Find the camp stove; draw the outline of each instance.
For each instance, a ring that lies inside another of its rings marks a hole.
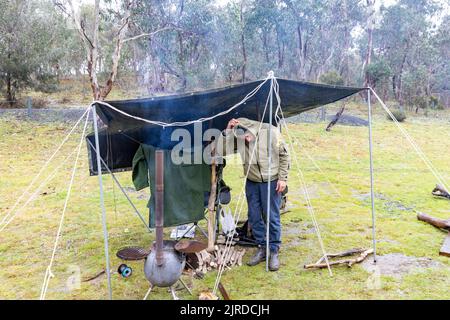
[[[164,189],[164,170],[163,166],[164,155],[162,151],[157,150],[155,155],[156,169],[156,184],[155,207],[155,222],[156,238],[151,248],[145,248],[133,246],[121,248],[116,254],[118,258],[127,261],[145,260],[144,265],[144,271],[146,279],[150,282],[150,287],[144,298],[145,301],[154,287],[169,288],[173,298],[178,300],[173,286],[178,280],[191,295],[191,291],[181,278],[182,273],[185,267],[187,254],[197,253],[207,248],[207,244],[194,240],[163,240],[163,234],[164,222],[163,217],[164,210],[163,203],[164,197],[163,193]],[[126,264],[122,264],[117,271],[125,278],[131,276],[132,270]]]
[[[155,179],[156,192],[155,199],[155,223],[156,239],[149,254],[147,255],[144,266],[144,272],[147,279],[150,283],[150,287],[144,299],[146,299],[154,287],[169,287],[174,299],[179,300],[172,286],[178,281],[192,294],[190,290],[182,280],[181,275],[186,263],[186,254],[180,251],[176,246],[177,242],[170,240],[163,240],[164,216],[164,154],[162,150],[157,150],[155,154],[155,169],[156,174]]]
[[[168,240],[164,240],[162,248],[162,263],[158,265],[157,256],[157,250],[151,250],[145,261],[144,268],[144,272],[147,279],[152,285],[159,287],[169,287],[175,284],[180,278],[186,262],[186,255],[183,253],[175,250],[176,241]]]

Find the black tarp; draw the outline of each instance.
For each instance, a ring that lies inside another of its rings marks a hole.
[[[185,94],[139,99],[116,101],[107,101],[107,103],[124,112],[142,118],[155,121],[170,122],[183,122],[213,116],[228,109],[243,100],[245,96],[264,81],[261,80],[222,88]],[[172,132],[179,127],[164,127],[151,125],[142,121],[130,118],[106,106],[98,104],[95,109],[106,127],[99,131],[100,150],[101,156],[112,171],[130,170],[134,154],[140,142],[164,149],[170,149],[179,142],[170,140]],[[365,88],[336,86],[281,79],[277,79],[282,109],[285,117],[294,116],[311,109],[337,101],[352,95]],[[212,127],[223,131],[230,119],[244,117],[255,120],[269,121],[268,111],[265,117],[261,119],[270,89],[270,81],[267,81],[255,95],[244,104],[226,114],[202,123],[202,131]],[[90,174],[97,174],[96,154],[91,146],[95,145],[93,132],[87,138],[91,144],[87,143],[90,162]],[[193,132],[194,126],[190,125],[182,127]]]

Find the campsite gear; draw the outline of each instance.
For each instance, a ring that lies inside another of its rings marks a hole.
[[[164,154],[164,181],[166,181],[164,191],[164,227],[182,225],[198,221],[204,219],[204,202],[205,192],[210,191],[210,183],[211,175],[209,166],[205,163],[188,165],[183,164],[177,165],[171,161],[171,150],[161,150]],[[156,192],[155,187],[155,157],[156,149],[150,145],[141,144],[137,151],[133,160],[133,182],[137,191],[150,186],[151,195],[148,205],[150,213],[150,227],[155,227],[155,196]]]
[[[224,208],[223,206],[220,211],[219,220],[220,218],[220,223],[222,227],[222,234],[226,235],[226,236],[235,231],[236,227],[231,209],[230,207]]]
[[[194,271],[196,275],[201,277],[210,271],[215,269],[219,269],[223,267],[230,269],[236,266],[241,266],[243,257],[245,254],[246,250],[233,246],[228,247],[228,249],[226,245],[214,245],[214,251],[210,252],[204,250],[197,252],[193,255],[191,254],[187,254],[187,265]]]
[[[158,266],[156,251],[152,250],[146,259],[144,267],[144,272],[147,279],[152,285],[160,287],[169,287],[176,283],[180,278],[186,262],[186,255],[175,250],[176,241],[170,240],[165,240],[164,239],[160,259],[164,262]],[[155,247],[155,243],[153,247]]]
[[[244,174],[248,174],[247,178],[254,182],[263,182],[272,181],[278,179],[287,181],[288,177],[289,161],[290,163],[289,155],[285,144],[278,129],[274,126],[265,123],[261,124],[259,121],[255,121],[244,118],[239,118],[239,128],[244,128],[253,134],[256,138],[246,146],[238,149],[240,153],[243,162]],[[224,131],[225,135],[220,135],[217,144],[217,153],[222,156],[228,155],[227,152],[234,152],[237,144],[239,147],[239,141],[235,140],[237,136],[236,132],[243,132],[235,127],[232,130],[234,134],[231,134],[228,129]],[[272,158],[269,178],[269,152],[271,152]],[[270,148],[268,140],[270,134],[271,141]]]
[[[254,266],[266,260],[266,251],[265,247],[259,246],[255,254],[251,257],[247,264],[249,266]]]
[[[130,247],[125,247],[117,251],[116,256],[121,259],[127,261],[131,261],[142,260],[146,258],[150,252],[150,249],[146,249],[141,247],[132,246]]]
[[[125,264],[121,264],[118,269],[118,272],[122,277],[127,278],[131,276],[132,274],[132,268],[128,266]]]
[[[249,223],[252,229],[252,233],[258,245],[262,246],[266,246],[266,225],[265,218],[268,211],[267,206],[268,192],[267,194],[268,183],[259,183],[248,180],[246,182],[246,194],[248,206],[248,215]],[[280,214],[281,194],[276,191],[277,180],[270,182],[271,197],[270,195],[270,220],[269,247],[270,251],[277,251],[281,244],[281,229]]]
[[[195,231],[197,226],[193,223],[191,224],[187,224],[179,226],[177,226],[171,230],[170,237],[172,239],[179,240],[177,239],[185,238],[189,238],[193,239],[195,236]]]
[[[249,114],[248,118],[272,123],[275,118],[280,119],[280,104],[273,113],[272,104],[273,95],[275,92],[278,103],[283,100],[283,112],[282,117],[297,114],[320,105],[336,101],[364,89],[362,88],[350,88],[311,84],[285,80],[277,81],[272,71],[264,81],[257,82],[244,98],[233,104],[227,99],[237,97],[229,94],[232,92],[239,95],[239,90],[249,84],[244,84],[233,87],[225,92],[225,89],[214,90],[197,94],[178,96],[179,100],[173,97],[164,97],[169,99],[155,99],[127,101],[121,106],[128,105],[129,109],[115,106],[116,102],[109,103],[96,100],[95,105],[107,127],[106,131],[110,136],[118,134],[136,142],[169,149],[174,146],[174,142],[167,139],[173,131],[180,127],[191,129],[194,125],[201,124],[203,129],[207,128],[224,128],[229,119],[234,118],[238,115],[246,117],[245,113]],[[111,166],[118,171],[130,169],[130,158],[122,152],[119,166]],[[98,154],[92,156],[91,150],[91,174],[98,174],[100,164],[97,160],[97,168],[95,168],[95,157],[100,157],[101,148],[97,148]],[[202,106],[209,97],[215,99],[219,97],[223,99],[218,103],[212,103],[214,109]],[[260,107],[264,105],[268,95],[270,99],[270,110],[268,114],[264,111],[262,120]],[[191,106],[195,106],[194,110],[188,107],[180,110],[180,106],[190,99]],[[107,163],[113,163],[117,158],[112,154]],[[115,139],[111,138],[107,144],[117,146]],[[193,113],[186,112],[187,110],[199,113],[197,118]],[[94,136],[99,140],[99,134]],[[270,220],[267,223],[269,231]],[[177,108],[173,107],[174,101]],[[270,219],[270,213],[266,217]],[[268,193],[270,199],[270,189]]]
[[[262,84],[264,80],[242,83],[223,88],[183,94],[118,101],[107,101],[107,103],[122,112],[145,119],[164,122],[185,121],[214,116],[241,102],[247,94]],[[169,126],[164,127],[150,124],[143,121],[129,117],[97,101],[95,106],[99,116],[106,127],[99,132],[100,155],[113,172],[118,172],[131,169],[133,157],[141,143],[165,149],[171,149],[179,142],[170,140],[171,133],[178,128],[182,127],[192,131],[195,125]],[[277,78],[280,98],[283,104],[283,113],[286,118],[326,104],[334,102],[352,95],[364,89],[360,88],[326,85],[289,80]],[[226,128],[228,121],[232,118],[244,117],[253,120],[261,120],[266,123],[270,122],[268,111],[262,120],[261,118],[271,85],[268,80],[253,97],[230,112],[220,115],[209,121],[205,121],[201,123],[203,131],[212,128],[222,131]],[[98,175],[95,150],[89,146],[89,167],[91,175]],[[94,146],[94,134],[90,133],[87,138]],[[115,150],[109,154],[107,150]]]
[[[278,271],[279,269],[280,264],[279,263],[278,252],[272,252],[271,250],[269,257],[269,270],[272,271]]]
[[[244,224],[240,227],[236,227],[236,232],[238,240],[237,239],[237,244],[241,246],[252,246],[257,247],[258,245],[253,235],[249,226],[248,220],[244,222]]]

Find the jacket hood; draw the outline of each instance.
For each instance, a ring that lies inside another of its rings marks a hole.
[[[238,118],[239,124],[235,129],[237,129],[240,127],[244,129],[244,130],[248,130],[254,137],[256,137],[259,129],[260,123],[259,121],[249,120],[251,119],[245,118]],[[234,132],[236,137],[237,137],[236,132],[235,130]]]

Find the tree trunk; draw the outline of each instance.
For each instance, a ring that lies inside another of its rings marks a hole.
[[[15,102],[15,95],[12,84],[12,78],[10,73],[8,73],[7,76],[6,87],[7,85],[6,96],[7,100],[10,105],[10,107],[13,107]]]
[[[349,82],[349,56],[348,51],[350,47],[351,43],[351,37],[349,25],[348,10],[348,5],[347,0],[343,0],[342,8],[344,19],[344,46],[342,50],[342,53],[338,68],[340,76],[344,79],[346,86]]]
[[[302,28],[300,24],[298,22],[297,27],[298,44],[299,64],[299,76],[300,80],[306,80],[306,42],[302,34]]]
[[[371,62],[371,58],[373,47],[373,32],[375,21],[374,22],[375,16],[375,1],[377,0],[366,0],[368,14],[367,23],[367,31],[368,39],[366,55],[362,68],[362,73],[364,74],[365,82],[364,86],[368,86],[369,84],[369,77],[366,71],[366,69],[369,65]]]
[[[243,0],[241,0],[240,10],[240,14],[241,34],[241,46],[243,62],[241,71],[242,73],[242,83],[244,83],[246,78],[246,73],[247,57],[245,43],[244,26],[243,7]]]
[[[277,39],[278,57],[278,67],[280,70],[283,66],[284,62],[284,42],[280,41],[278,33],[277,34]]]
[[[402,86],[402,77],[404,68],[406,61],[407,56],[409,48],[409,43],[408,41],[407,45],[402,61],[402,62],[400,66],[400,70],[398,75],[397,92],[396,100],[401,104],[403,103]]]

